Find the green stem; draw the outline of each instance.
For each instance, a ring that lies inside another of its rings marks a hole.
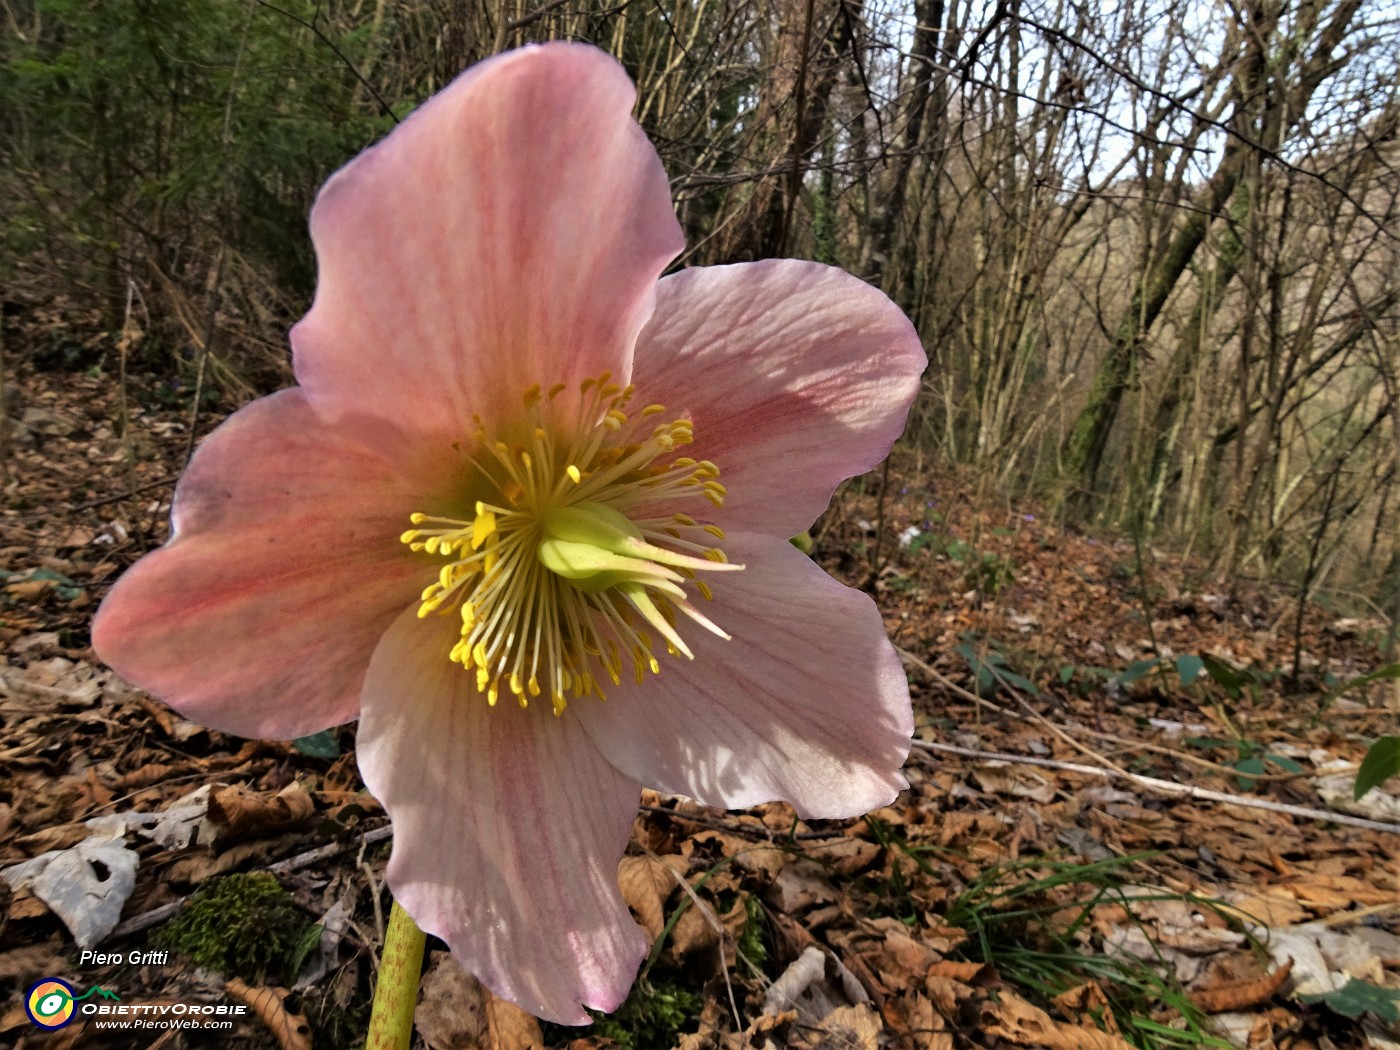
[[[392,906],[381,957],[365,1050],[408,1050],[411,1040],[414,1015],[426,936],[395,900]]]

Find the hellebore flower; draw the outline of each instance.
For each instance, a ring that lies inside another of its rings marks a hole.
[[[294,738],[358,718],[359,768],[396,828],[387,880],[402,907],[496,992],[547,1020],[586,1023],[582,1004],[609,1011],[622,1002],[647,945],[620,897],[616,876],[643,784],[727,808],[788,799],[803,816],[848,817],[891,801],[913,730],[906,681],[873,602],[830,578],[788,542],[824,509],[837,483],[878,463],[900,432],[926,358],[910,323],[881,293],[835,268],[783,260],[660,274],[684,246],[659,158],[629,114],[636,92],[620,65],[591,46],[552,44],[509,53],[474,66],[325,184],[310,218],[321,273],[314,305],[291,334],[297,385],[243,407],[202,443],[175,492],[172,539],[117,581],[93,624],[94,646],[113,669],[194,720],[240,736]]]

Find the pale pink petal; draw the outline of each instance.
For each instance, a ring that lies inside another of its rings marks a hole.
[[[727,641],[680,620],[680,628],[695,657],[662,656],[660,674],[639,685],[625,675],[622,686],[608,686],[606,701],[579,700],[570,705],[600,750],[623,772],[650,786],[724,808],[740,808],[771,800],[788,800],[803,817],[850,817],[889,803],[906,784],[899,771],[908,755],[913,727],[907,681],[874,604],[865,594],[838,583],[787,542],[767,537],[731,534],[724,547],[732,560],[748,568],[711,580],[714,602],[700,602],[703,612],[733,637]]]
[[[456,636],[452,617],[418,618],[411,612],[395,622],[375,652],[365,684],[357,754],[366,785],[391,816],[396,834],[386,877],[395,896],[422,929],[447,941],[457,959],[495,992],[541,1018],[567,1024],[588,1022],[582,1005],[611,1011],[623,1001],[648,945],[620,897],[616,874],[636,812],[640,786],[611,767],[568,712],[555,718],[546,699],[523,710],[508,696],[492,709],[476,691],[470,673],[446,658]]]
[[[321,190],[310,219],[320,270],[314,307],[292,332],[296,373],[316,408],[334,420],[353,413],[379,414],[440,443],[471,437],[475,412],[490,425],[517,414],[527,387],[577,383],[606,371],[625,382],[636,334],[652,311],[656,278],[684,245],[660,159],[630,114],[636,91],[620,65],[595,47],[556,43],[513,51],[474,66],[408,117],[394,132],[335,174]]]
[[[402,479],[378,454],[352,442],[322,422],[295,388],[257,401],[234,414],[200,446],[176,489],[172,540],[127,571],[108,594],[92,626],[93,643],[99,655],[123,677],[160,698],[193,721],[242,736],[268,738],[300,736],[356,718],[361,680],[379,635],[433,577],[435,568],[397,541],[415,507]]]
[[[898,308],[878,290],[842,271],[814,263],[774,260],[754,263],[682,270],[661,280],[653,318],[638,338],[633,375],[639,398],[663,404],[671,415],[689,414],[694,422],[695,442],[686,455],[715,462],[729,494],[719,521],[724,527],[789,537],[805,529],[824,510],[837,483],[867,470],[882,459],[900,433],[927,359],[916,332]]]

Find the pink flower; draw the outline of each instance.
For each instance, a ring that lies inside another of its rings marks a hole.
[[[848,817],[892,801],[913,729],[906,681],[873,602],[830,578],[787,542],[823,511],[837,483],[878,463],[900,432],[926,358],[910,323],[881,293],[839,270],[791,260],[660,273],[684,246],[659,158],[629,114],[635,91],[619,64],[590,46],[554,44],[508,53],[472,68],[326,183],[310,218],[321,271],[315,305],[291,333],[298,384],[239,410],[201,445],[176,491],[171,541],[125,574],[105,600],[92,630],[96,649],[114,669],[194,720],[243,737],[296,737],[359,718],[359,767],[396,827],[387,881],[408,913],[496,992],[548,1020],[586,1023],[581,1003],[608,1011],[620,1003],[648,946],[621,899],[615,879],[643,783],[726,808],[785,798],[804,816]]]

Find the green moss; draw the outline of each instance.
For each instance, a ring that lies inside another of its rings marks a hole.
[[[570,1041],[584,1034],[612,1041],[623,1050],[667,1050],[676,1045],[681,1030],[698,1018],[704,1003],[703,996],[670,980],[663,978],[637,982],[625,1002],[610,1015],[589,1010],[595,1021],[590,1028],[582,1030],[546,1024],[544,1033],[546,1045]]]
[[[762,905],[758,899],[751,895],[745,895],[744,900],[746,919],[738,940],[739,951],[747,961],[762,970],[766,967],[769,957],[768,947],[764,936],[766,920]]]
[[[268,978],[289,982],[319,933],[274,876],[263,872],[214,878],[205,883],[181,912],[151,939],[159,947],[175,951],[201,966],[257,983]]]
[[[657,981],[651,984],[639,983],[621,1007],[610,1016],[602,1016],[594,1026],[595,1034],[611,1039],[626,1050],[664,1050],[675,1045],[680,1030],[692,1019],[697,1017],[703,1006],[703,997],[674,983]]]

